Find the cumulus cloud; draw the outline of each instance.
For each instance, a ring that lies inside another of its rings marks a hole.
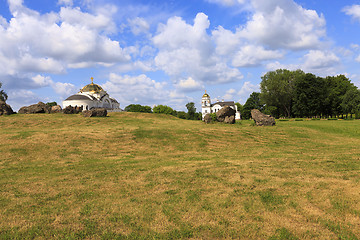
[[[59,13],[52,12],[47,14],[41,14],[35,11],[26,8],[21,0],[9,0],[9,7],[13,17],[8,22],[2,18],[0,26],[0,63],[7,63],[0,67],[1,73],[13,78],[19,76],[40,73],[64,73],[68,67],[80,67],[99,64],[105,64],[130,61],[130,57],[117,41],[111,40],[102,33],[112,31],[114,24],[109,16],[105,15],[93,15],[89,13],[82,12],[80,8],[62,7]]]
[[[238,29],[240,35],[250,41],[266,45],[272,48],[281,48],[297,50],[300,49],[312,49],[320,46],[322,38],[326,36],[326,30],[325,28],[326,22],[324,17],[313,10],[305,9],[292,0],[252,0],[251,2],[254,9],[254,12],[250,20],[247,22],[245,27]]]
[[[309,72],[316,73],[321,75],[328,74],[334,74],[335,70],[334,69],[339,66],[340,60],[335,54],[329,51],[314,50],[310,50],[304,57],[304,64],[303,64],[301,69],[302,69],[307,72]]]
[[[351,6],[347,6],[342,9],[342,11],[346,14],[350,16],[359,21],[360,21],[360,5],[355,5],[357,4]]]
[[[233,66],[238,67],[245,67],[256,66],[260,65],[263,61],[267,60],[278,59],[284,56],[283,55],[283,54],[278,51],[268,50],[264,49],[264,47],[260,46],[248,45],[246,46],[240,48],[240,49],[235,55],[232,61]]]
[[[189,77],[190,78],[180,80],[176,86],[181,90],[188,91],[193,91],[200,90],[204,89],[204,86],[200,83],[194,80],[193,78]]]
[[[210,23],[207,16],[203,13],[198,13],[195,18],[193,25],[187,23],[179,17],[173,17],[168,20],[166,24],[160,24],[157,35],[153,36],[153,43],[160,50],[155,58],[155,65],[169,75],[174,80],[175,84],[182,80],[190,77],[202,83],[216,83],[237,81],[243,78],[238,69],[228,66],[226,62],[222,61],[215,53],[212,40],[206,31],[209,27]]]

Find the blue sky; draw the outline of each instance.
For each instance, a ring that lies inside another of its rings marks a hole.
[[[258,91],[263,73],[280,68],[299,69],[321,76],[344,74],[356,85],[360,87],[360,1],[294,0],[195,0],[191,1],[129,0],[0,0],[0,81],[9,96],[8,103],[15,109],[41,101],[55,101],[59,103],[90,82],[90,77],[94,77],[94,82],[100,84],[109,94],[120,102],[122,108],[132,103],[152,106],[160,104],[168,105],[177,110],[185,110],[185,104],[193,100],[199,112],[202,93],[206,90],[214,100],[233,100],[243,104],[253,91]]]

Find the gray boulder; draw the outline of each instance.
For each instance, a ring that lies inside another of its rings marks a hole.
[[[51,107],[42,102],[39,102],[39,103],[28,106],[25,106],[19,109],[18,113],[23,114],[31,114],[46,113],[50,113]]]
[[[226,117],[228,117],[226,124],[227,123],[235,123],[235,115],[236,111],[229,106],[224,106],[223,108],[219,110],[216,114],[217,120],[220,122],[225,122]],[[233,121],[231,120],[230,122],[230,117],[232,117],[233,115]]]
[[[11,106],[5,103],[5,102],[0,100],[0,116],[3,115],[9,115],[14,114],[14,112],[11,107]]]
[[[51,113],[58,113],[62,112],[62,110],[61,106],[57,105],[56,106],[52,106],[50,112]]]
[[[209,113],[205,115],[204,118],[204,122],[207,124],[211,123],[212,119],[211,115]]]
[[[252,109],[251,112],[252,119],[254,120],[256,125],[259,126],[274,126],[275,124],[275,119],[269,115],[264,114],[262,113],[257,109]]]
[[[107,110],[104,108],[93,108],[95,109],[87,110],[83,111],[83,116],[86,117],[106,117],[107,115]]]

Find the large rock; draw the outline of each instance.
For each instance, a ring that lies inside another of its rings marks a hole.
[[[19,109],[18,113],[23,114],[29,114],[46,113],[50,113],[51,107],[42,102],[39,102],[39,103],[28,106],[25,106]]]
[[[235,123],[235,115],[236,111],[232,108],[229,106],[224,106],[223,108],[219,110],[216,114],[217,120],[220,122],[225,122],[226,117],[230,118],[232,115],[234,120],[233,122],[228,119],[227,122],[228,123]]]
[[[62,112],[62,110],[61,106],[57,105],[56,106],[52,106],[50,112],[51,113],[58,113]]]
[[[93,108],[95,109],[87,110],[83,111],[83,116],[86,117],[106,117],[107,115],[107,110],[104,108]]]
[[[260,111],[256,109],[252,109],[251,112],[252,119],[254,120],[257,126],[274,126],[275,124],[275,119],[269,115],[264,114],[260,112]]]
[[[204,122],[208,124],[209,123],[211,123],[212,119],[211,115],[209,113],[205,115],[204,118]]]
[[[14,114],[14,112],[11,107],[11,106],[5,103],[5,102],[0,100],[0,116],[3,115],[9,115]]]

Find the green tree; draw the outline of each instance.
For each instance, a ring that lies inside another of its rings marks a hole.
[[[183,111],[178,111],[177,113],[177,117],[181,119],[186,119],[187,114]]]
[[[154,113],[165,114],[173,115],[175,114],[176,116],[176,111],[174,111],[171,107],[164,105],[158,105],[154,107],[153,110]]]
[[[196,110],[194,102],[190,102],[186,104],[186,107],[188,111],[187,114],[187,119],[191,120],[195,120]]]
[[[352,114],[354,114],[360,111],[360,90],[353,88],[349,90],[348,90],[344,96],[343,99],[341,106],[343,110],[343,111],[347,116],[347,114],[351,114],[351,118],[352,118]]]
[[[253,92],[249,97],[243,107],[242,118],[245,119],[250,119],[251,117],[251,110],[253,109],[257,109],[261,111],[263,110],[264,106],[265,105],[261,104],[260,97],[260,93],[256,92]]]
[[[294,89],[293,94],[293,112],[296,117],[307,117],[320,116],[324,107],[323,105],[325,97],[325,90],[324,86],[325,84],[325,80],[310,73],[302,75],[295,79]]]
[[[331,116],[338,116],[342,114],[343,114],[343,110],[341,106],[344,96],[348,90],[353,89],[351,88],[356,88],[351,82],[348,78],[343,75],[339,75],[337,76],[329,76],[325,78],[325,83],[324,87],[326,88],[326,97],[324,100],[324,105],[323,109],[324,115]]]
[[[147,106],[143,106],[139,104],[131,104],[127,106],[124,110],[130,112],[137,112],[152,113],[151,107]]]
[[[4,90],[1,90],[0,91],[0,100],[1,100],[5,102],[6,102],[6,101],[8,98],[8,96]],[[2,85],[1,81],[0,84],[0,89],[1,89]]]
[[[276,109],[279,116],[275,117],[285,116],[286,117],[290,117],[292,112],[292,108],[293,92],[295,79],[299,77],[305,73],[301,70],[291,71],[284,69],[277,69],[279,70],[267,72],[262,78],[262,82],[260,83],[261,93],[261,99],[264,104],[270,109]],[[275,108],[269,108],[271,107],[277,107]]]

